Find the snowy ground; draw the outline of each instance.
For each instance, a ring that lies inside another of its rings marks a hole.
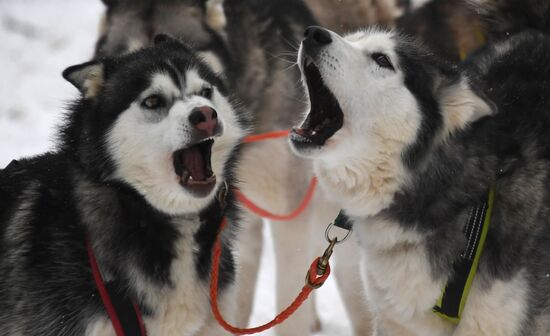
[[[97,27],[102,10],[102,6],[100,0],[0,0],[0,61],[2,72],[0,79],[0,167],[3,167],[15,158],[41,153],[53,147],[53,141],[55,137],[55,125],[59,123],[65,104],[77,95],[76,90],[61,77],[62,70],[69,66],[88,60],[92,54],[97,32]],[[264,233],[267,243],[264,247],[258,292],[252,321],[254,325],[270,320],[275,314],[274,284],[272,283],[274,268],[265,266],[274,264],[270,232],[267,228]],[[317,301],[318,306],[323,308],[320,313],[323,324],[323,333],[317,336],[330,335],[351,335],[349,324],[345,315],[333,281],[329,279],[328,283],[319,290],[321,294]],[[297,279],[297,293],[304,279]],[[263,335],[273,335],[268,332]]]

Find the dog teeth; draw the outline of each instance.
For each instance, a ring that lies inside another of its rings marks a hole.
[[[212,137],[209,137],[204,139],[200,141],[198,142],[201,143],[209,141],[212,141],[216,138]]]
[[[191,176],[189,176],[189,180],[193,180],[193,177]]]

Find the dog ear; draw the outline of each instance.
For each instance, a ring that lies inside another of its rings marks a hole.
[[[227,21],[223,5],[224,0],[207,0],[205,4],[206,14],[206,21],[209,26],[213,29],[218,32],[222,32],[226,25]]]
[[[64,70],[62,74],[64,78],[72,84],[82,93],[85,98],[92,98],[96,97],[103,86],[104,82],[104,68],[102,63],[98,61],[90,61],[82,64],[72,66]]]
[[[460,81],[442,88],[440,92],[440,102],[444,120],[444,127],[450,134],[455,130],[462,129],[468,124],[472,123],[486,116],[493,115],[495,110],[490,102],[477,94],[468,82],[467,78],[462,78]]]

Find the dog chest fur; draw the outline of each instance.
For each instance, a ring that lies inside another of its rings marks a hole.
[[[377,314],[380,323],[390,325],[394,322],[409,330],[411,335],[447,335],[451,328],[439,318],[430,312],[444,285],[444,279],[433,279],[427,257],[424,242],[425,238],[410,231],[403,230],[398,223],[380,218],[373,217],[365,219],[354,218],[354,221],[361,245],[364,276],[368,298]]]
[[[192,271],[195,267],[195,253],[199,248],[193,238],[201,223],[197,220],[177,219],[174,224],[181,229],[181,238],[175,243],[175,257],[171,264],[169,281],[168,285],[160,286],[156,283],[149,281],[141,274],[132,274],[132,280],[136,290],[143,299],[145,305],[153,312],[144,316],[144,321],[147,326],[147,335],[192,335],[198,332],[205,322],[209,307],[208,284],[200,280],[196,272]],[[115,335],[111,322],[100,316],[97,321],[89,325],[86,335],[91,336],[106,336]]]

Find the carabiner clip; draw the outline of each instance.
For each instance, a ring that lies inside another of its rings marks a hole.
[[[330,244],[333,240],[335,241],[334,244],[338,244],[342,243],[347,240],[353,231],[351,228],[348,231],[344,238],[340,239],[336,236],[332,238],[330,236],[330,232],[332,228],[334,225],[334,223],[330,223],[327,227],[325,231],[325,238]]]

